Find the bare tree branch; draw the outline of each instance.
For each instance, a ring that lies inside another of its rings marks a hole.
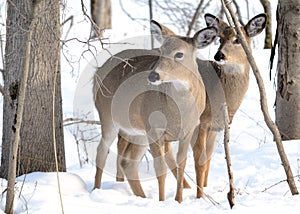
[[[197,7],[197,8],[191,21],[189,25],[188,30],[186,35],[189,36],[190,36],[192,30],[196,20],[199,18],[201,11],[202,6],[204,2],[204,0],[201,0]]]
[[[123,12],[132,20],[137,20],[146,21],[150,21],[148,19],[144,18],[138,18],[131,16],[131,15],[124,7],[122,0],[119,0],[119,4]]]
[[[242,18],[240,9],[238,3],[237,4],[236,0],[233,0],[233,2],[236,8],[236,12],[238,17],[238,19],[241,25],[243,26],[246,24],[243,23],[243,19]]]
[[[96,33],[96,37],[99,38],[101,38],[102,32],[100,32],[104,30],[105,29],[100,29],[99,27],[92,19],[87,13],[87,10],[84,4],[83,0],[81,0],[81,5],[82,11],[85,17],[88,18],[88,19],[92,25],[92,27],[95,33]],[[100,42],[103,48],[103,45],[101,39],[99,39]]]
[[[270,186],[265,188],[262,192],[265,192],[270,189],[276,186],[277,185],[281,184],[279,183],[287,182],[287,179],[285,179],[280,181],[279,181],[274,184],[273,184]],[[295,178],[300,178],[300,175],[296,175],[296,176],[293,177]]]
[[[225,156],[227,167],[229,181],[229,185],[230,189],[228,193],[227,194],[227,198],[231,208],[232,209],[235,204],[235,200],[233,199],[235,198],[234,193],[234,181],[232,167],[230,151],[229,147],[230,133],[229,121],[228,110],[226,103],[224,103],[223,106],[223,110],[225,126],[224,133],[224,144]]]
[[[70,31],[73,26],[74,16],[73,15],[71,16],[65,20],[61,23],[61,28],[63,26],[68,22],[70,22],[70,25],[66,33],[65,37],[66,39]]]
[[[63,121],[64,122],[64,126],[77,125],[75,124],[83,123],[91,125],[101,125],[100,121],[87,120],[80,118],[68,118]]]
[[[248,0],[245,0],[247,9],[247,20],[251,19],[250,18],[250,15],[249,2]]]

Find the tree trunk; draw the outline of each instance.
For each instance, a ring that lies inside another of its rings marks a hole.
[[[101,34],[98,36],[102,36],[102,30],[106,29],[110,29],[112,28],[111,23],[111,0],[91,0],[91,13],[92,19],[100,29],[101,30],[97,33]]]
[[[276,101],[276,107],[275,111],[276,115],[276,123],[280,131],[283,140],[300,139],[300,66],[300,0],[292,0],[288,1],[284,0],[279,0],[278,9],[278,65]]]
[[[55,93],[55,128],[57,147],[58,162],[60,171],[66,171],[65,163],[62,118],[61,82],[60,75],[60,8],[59,1],[41,1],[37,7],[38,14],[35,18],[35,25],[29,26],[33,4],[31,0],[17,1],[19,0],[12,0],[7,2],[8,6],[7,13],[7,26],[6,37],[5,58],[4,89],[10,96],[12,103],[4,98],[3,119],[3,131],[1,165],[0,176],[6,179],[8,174],[8,165],[10,145],[15,131],[16,115],[18,103],[18,97],[20,82],[22,71],[22,64],[25,57],[26,35],[29,28],[32,27],[32,34],[30,58],[29,73],[25,98],[24,110],[20,136],[20,144],[18,156],[17,172],[17,176],[27,173],[38,171],[48,172],[56,170],[53,142],[52,111],[52,96],[54,89],[54,76],[57,71],[57,75]]]
[[[267,0],[260,0],[261,3],[267,16],[267,21],[265,31],[265,41],[264,48],[267,49],[271,49],[272,47],[272,28],[271,21],[272,23],[271,14],[271,6],[269,1]]]

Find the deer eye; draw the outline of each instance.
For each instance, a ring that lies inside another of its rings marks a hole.
[[[237,37],[233,42],[233,44],[240,44],[240,41]]]
[[[179,60],[183,59],[184,55],[182,52],[176,52],[174,56],[175,60]]]

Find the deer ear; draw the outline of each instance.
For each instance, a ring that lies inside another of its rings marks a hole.
[[[157,22],[153,20],[151,20],[150,23],[150,30],[152,35],[159,35],[159,36],[163,35],[161,25]]]
[[[150,25],[151,34],[153,35],[157,34],[155,35],[171,36],[175,35],[175,33],[171,30],[165,26],[161,24],[154,20],[151,20]]]
[[[155,36],[156,39],[160,42],[162,42],[163,38],[163,36],[170,36],[175,35],[175,33],[165,26],[159,23],[154,20],[151,20],[150,25],[150,30],[152,35]]]
[[[207,27],[215,27],[218,31],[219,32],[223,30],[227,27],[228,27],[228,25],[220,19],[217,17],[211,14],[207,13],[208,14],[204,14],[206,15],[204,16]]]
[[[246,32],[249,37],[253,37],[257,35],[262,32],[266,25],[267,18],[266,14],[262,13],[264,14],[260,14],[254,17],[248,22],[244,28]]]
[[[195,47],[200,49],[205,47],[212,43],[215,39],[217,35],[217,29],[214,27],[208,27],[196,32],[196,33],[193,38],[194,43]]]

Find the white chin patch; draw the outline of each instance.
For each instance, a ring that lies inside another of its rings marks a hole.
[[[225,60],[221,60],[219,61],[215,61],[216,63],[222,65],[224,65],[228,62]]]
[[[161,80],[156,80],[155,82],[147,81],[152,85],[159,85],[163,82]]]

